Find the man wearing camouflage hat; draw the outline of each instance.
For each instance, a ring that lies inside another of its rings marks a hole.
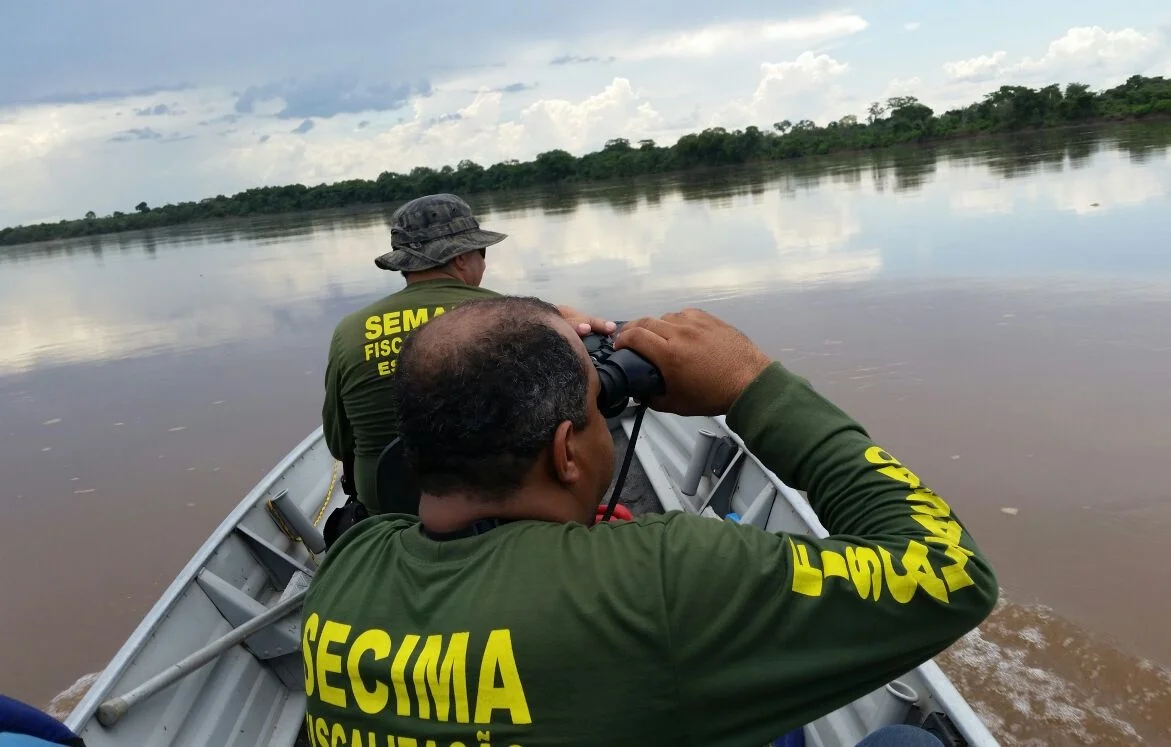
[[[397,436],[389,391],[404,338],[413,330],[465,301],[500,295],[480,286],[486,267],[486,248],[506,239],[506,234],[482,229],[466,201],[452,194],[435,194],[417,198],[399,207],[392,216],[391,238],[392,250],[374,259],[380,269],[403,272],[406,287],[344,317],[336,327],[331,339],[325,378],[325,398],[322,413],[325,440],[331,454],[343,463],[343,488],[372,514],[382,513],[374,493],[377,462],[382,451]],[[615,323],[588,316],[562,305],[561,314],[578,328],[579,334],[614,332]]]

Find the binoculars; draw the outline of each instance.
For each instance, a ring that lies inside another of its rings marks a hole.
[[[625,409],[630,398],[644,402],[651,397],[665,393],[665,383],[661,374],[647,359],[630,349],[614,350],[612,337],[595,333],[582,338],[599,377],[601,386],[597,404],[603,416],[608,419],[619,416]],[[623,323],[618,324],[620,330]]]

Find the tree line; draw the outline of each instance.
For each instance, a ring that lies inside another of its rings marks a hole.
[[[603,205],[621,214],[635,211],[641,203],[656,204],[667,198],[718,206],[731,197],[760,196],[771,190],[791,195],[820,190],[828,184],[856,186],[869,179],[875,192],[916,193],[932,180],[940,164],[979,168],[1000,179],[1024,178],[1040,169],[1053,173],[1084,168],[1102,150],[1123,154],[1134,164],[1148,163],[1171,152],[1171,126],[1145,127],[1141,121],[1109,127],[1040,129],[998,140],[993,147],[977,138],[944,139],[912,147],[844,151],[827,157],[789,160],[781,170],[763,159],[736,167],[682,171],[667,178],[652,176],[626,179],[602,189],[591,188],[592,182],[570,181],[552,188],[542,187],[479,193],[475,201],[478,210],[488,213],[534,207],[545,213],[567,216],[586,205]],[[0,248],[0,263],[86,254],[96,257],[134,252],[149,256],[179,249],[190,241],[233,242],[279,242],[333,232],[340,227],[353,231],[381,225],[388,231],[394,203],[388,203],[381,209],[288,213],[266,216],[264,220],[197,221],[184,228],[181,242],[164,231],[126,232],[104,236],[95,234],[70,241],[53,240]]]
[[[406,174],[386,171],[373,180],[355,179],[310,187],[300,184],[249,189],[232,195],[154,207],[142,200],[131,212],[99,217],[91,211],[82,219],[0,229],[0,246],[167,226],[205,220],[255,215],[267,215],[401,201],[438,191],[469,194],[642,176],[701,168],[797,158],[805,156],[953,139],[983,134],[1021,132],[1081,123],[1133,120],[1171,115],[1171,79],[1134,75],[1115,88],[1097,91],[1082,83],[1054,84],[1038,89],[1021,86],[1003,86],[968,106],[938,115],[914,96],[901,96],[870,104],[863,121],[853,114],[820,126],[810,120],[776,122],[766,131],[754,125],[730,131],[720,126],[681,136],[673,146],[661,147],[652,140],[629,141],[623,138],[609,139],[601,150],[578,157],[560,149],[540,153],[531,161],[510,160],[485,167],[467,159],[440,169],[418,166]]]

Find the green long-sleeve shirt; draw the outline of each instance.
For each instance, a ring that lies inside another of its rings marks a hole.
[[[475,299],[499,296],[496,292],[452,279],[440,279],[411,283],[402,289],[344,317],[337,325],[331,339],[325,375],[325,396],[322,411],[323,432],[328,449],[335,458],[344,462],[352,458],[354,462],[354,485],[359,499],[373,514],[379,511],[373,497],[377,460],[382,451],[396,436],[394,411],[388,394],[402,342],[411,331],[462,302]]]
[[[828,538],[768,533],[754,527],[674,512],[600,527],[521,520],[474,537],[442,542],[424,536],[416,519],[387,514],[358,525],[339,541],[314,578],[303,609],[303,652],[306,669],[307,728],[317,744],[441,747],[482,744],[528,746],[762,745],[851,701],[934,656],[984,619],[996,601],[998,584],[988,563],[948,504],[869,438],[861,426],[778,364],[773,364],[738,398],[727,419],[756,456],[790,485],[807,490],[812,506],[832,535]]]

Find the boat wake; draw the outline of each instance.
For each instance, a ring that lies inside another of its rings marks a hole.
[[[97,680],[101,673],[100,671],[87,674],[81,677],[67,689],[53,698],[45,710],[51,717],[64,721]]]
[[[1003,592],[1000,604],[987,621],[939,657],[937,661],[1000,742],[1007,747],[1029,747],[1059,744],[1098,745],[1171,745],[1171,671],[1123,652],[1038,604],[1023,606],[1004,601]]]

